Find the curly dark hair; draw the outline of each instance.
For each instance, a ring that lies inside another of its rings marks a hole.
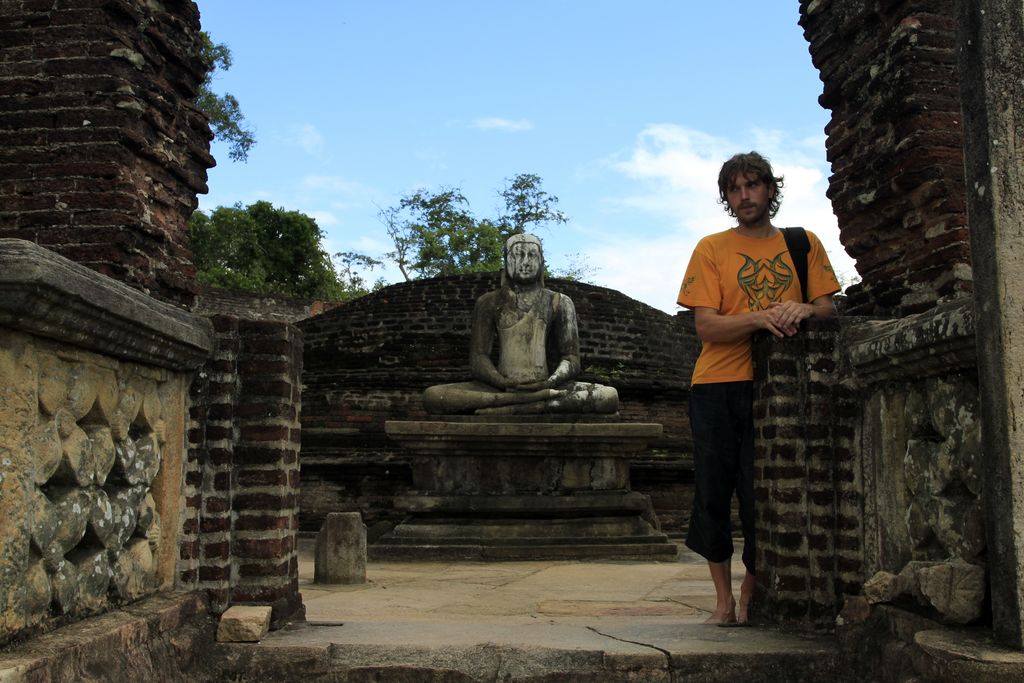
[[[719,201],[729,215],[735,217],[735,213],[729,205],[727,198],[728,189],[738,175],[754,174],[763,182],[770,187],[774,188],[774,194],[769,203],[769,217],[774,218],[779,209],[782,197],[783,177],[774,175],[771,165],[767,158],[755,151],[747,153],[736,154],[724,163],[719,173],[718,182],[720,197]]]

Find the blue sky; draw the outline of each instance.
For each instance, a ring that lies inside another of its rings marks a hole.
[[[828,113],[816,103],[822,87],[799,26],[797,0],[734,0],[725,4],[682,0],[515,0],[295,0],[199,0],[203,28],[232,51],[234,65],[215,79],[214,91],[236,95],[258,141],[246,163],[231,162],[223,145],[213,145],[219,165],[209,171],[210,194],[200,197],[200,209],[262,200],[316,217],[329,252],[356,251],[379,257],[391,248],[377,212],[418,188],[461,187],[475,216],[496,216],[504,180],[520,173],[536,173],[570,219],[567,225],[539,231],[549,263],[558,268],[580,253],[594,271],[591,280],[668,312],[678,310],[674,300],[691,250],[701,236],[733,225],[717,202],[716,176],[722,162],[734,153],[756,149],[767,155],[786,180],[783,205],[775,224],[808,226],[822,238],[838,273],[855,276],[853,263],[839,245],[835,219],[825,195],[829,171],[824,145]],[[398,283],[398,268],[388,267],[368,275]]]

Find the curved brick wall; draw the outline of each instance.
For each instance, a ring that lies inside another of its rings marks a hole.
[[[282,322],[294,322],[318,315],[338,305],[337,303],[311,299],[299,299],[276,294],[258,294],[205,286],[201,286],[194,310],[195,314],[210,317],[218,315],[235,317],[240,319]]]
[[[326,511],[362,510],[369,523],[390,517],[390,496],[408,486],[410,474],[400,451],[389,444],[383,432],[384,420],[424,418],[420,394],[429,385],[469,379],[468,350],[472,306],[480,295],[498,286],[498,274],[478,274],[431,279],[394,285],[298,324],[304,332],[302,475],[302,527],[307,530],[318,528]],[[637,488],[650,487],[666,527],[675,526],[689,503],[681,503],[677,489],[690,450],[686,403],[691,370],[698,348],[689,313],[671,316],[607,288],[549,279],[548,286],[573,298],[579,318],[583,379],[613,385],[620,392],[622,420],[663,423],[666,435],[634,470]]]

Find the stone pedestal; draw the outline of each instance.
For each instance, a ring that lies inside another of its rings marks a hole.
[[[366,582],[366,529],[359,512],[329,513],[316,539],[315,552],[314,583],[323,584],[361,584]]]
[[[661,434],[661,425],[594,422],[480,421],[476,418],[463,421],[389,421],[385,425],[386,434],[411,452],[415,494],[397,497],[394,504],[410,516],[368,549],[371,560],[461,559],[468,560],[586,559],[675,559],[678,549],[661,533],[648,496],[630,490],[629,461]]]

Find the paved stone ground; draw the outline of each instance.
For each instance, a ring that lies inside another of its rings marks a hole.
[[[368,583],[358,586],[312,585],[312,542],[302,541],[300,573],[308,620],[268,634],[258,643],[215,642],[216,624],[200,594],[168,592],[0,650],[0,681],[14,683],[137,683],[142,680],[175,683],[260,682],[343,683],[608,682],[813,681],[836,680],[837,657],[834,639],[788,634],[765,628],[722,628],[700,625],[714,601],[704,562],[686,553],[675,563],[630,562],[368,563]]]
[[[268,634],[258,646],[239,646],[227,669],[241,680],[287,680],[288,671],[304,671],[310,680],[428,681],[727,681],[780,681],[829,680],[835,667],[835,645],[832,639],[785,634],[766,628],[725,628],[701,625],[715,601],[705,562],[684,549],[678,562],[580,562],[558,561],[481,563],[463,562],[369,562],[366,585],[328,586],[313,584],[312,544],[304,540],[300,546],[300,584],[308,622]],[[742,567],[737,558],[734,574],[742,578]]]
[[[260,682],[343,683],[599,682],[634,681],[675,683],[805,681],[862,681],[850,658],[878,659],[873,671],[886,672],[880,679],[922,680],[996,682],[1024,680],[1024,653],[994,645],[986,628],[946,628],[893,606],[879,606],[874,620],[861,625],[880,633],[876,643],[868,633],[841,654],[834,638],[805,636],[762,627],[724,628],[700,625],[714,599],[703,562],[684,551],[679,562],[369,563],[367,584],[359,586],[312,585],[311,543],[302,542],[301,582],[310,620],[269,633],[258,643],[215,643],[216,623],[201,592],[165,593],[0,649],[0,683],[138,683],[145,680],[172,683]],[[886,634],[906,632],[914,645],[893,643]]]
[[[509,562],[369,562],[367,568],[367,584],[351,586],[333,586],[313,584],[313,558],[311,541],[300,540],[299,577],[308,622],[314,623],[406,621],[411,622],[478,622],[504,624],[589,624],[595,619],[659,620],[669,623],[700,624],[714,607],[714,593],[704,560],[684,548],[679,562],[637,562],[619,561],[597,562],[551,561]],[[742,566],[737,559],[733,573],[742,578]],[[734,587],[738,596],[739,580]]]

